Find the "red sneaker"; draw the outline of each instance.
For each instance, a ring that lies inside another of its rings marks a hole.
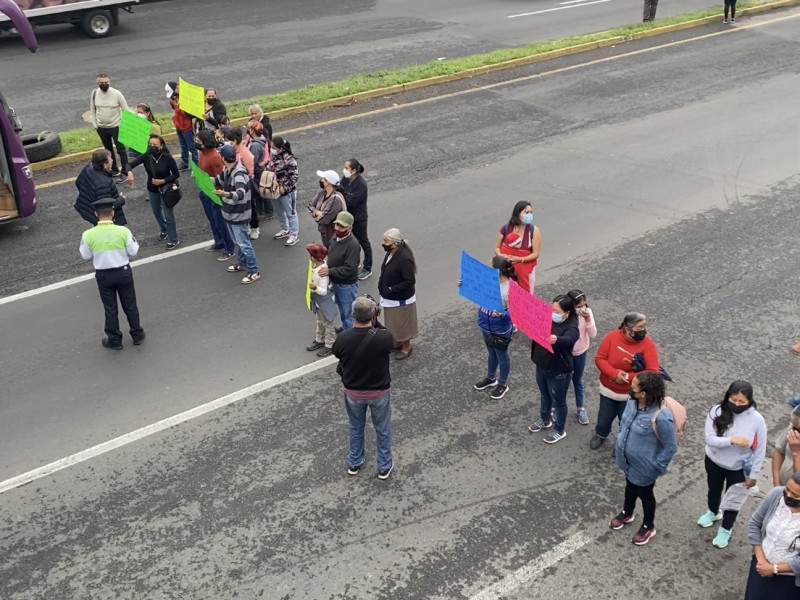
[[[642,525],[632,540],[635,545],[640,546],[646,545],[650,540],[650,539],[656,535],[656,530],[654,526],[649,528],[644,525]]]
[[[614,530],[618,530],[623,528],[624,526],[633,522],[635,518],[634,514],[627,515],[624,511],[622,511],[610,520],[610,527]]]

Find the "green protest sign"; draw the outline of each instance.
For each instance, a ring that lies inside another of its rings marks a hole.
[[[147,152],[148,142],[151,131],[151,124],[149,120],[130,111],[123,111],[121,117],[118,136],[119,142],[128,147],[132,148],[139,153],[143,153]]]
[[[219,205],[223,205],[221,199],[214,193],[215,191],[214,183],[208,174],[203,171],[191,158],[190,160],[190,168],[196,184],[199,190],[210,199]]]

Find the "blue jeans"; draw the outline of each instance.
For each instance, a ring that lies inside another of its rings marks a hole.
[[[499,377],[498,381],[499,385],[506,385],[510,371],[511,363],[508,348],[503,349],[491,347],[488,344],[489,336],[486,332],[482,332],[488,355],[487,378],[494,379],[499,368]]]
[[[223,250],[227,254],[233,254],[234,250],[234,244],[222,215],[222,208],[201,192],[199,198],[210,226],[214,240],[214,246]]]
[[[352,305],[356,298],[358,290],[358,282],[351,284],[342,284],[332,283],[335,296],[335,301],[339,309],[342,326],[343,330],[348,330],[353,327]]]
[[[192,159],[196,164],[198,161],[198,152],[196,148],[194,134],[192,130],[180,131],[182,130],[176,130],[177,137],[179,142],[181,153],[181,159],[184,164],[189,164],[189,155],[191,154]]]
[[[579,409],[584,408],[585,402],[585,388],[583,380],[588,351],[588,350],[581,355],[573,357],[573,366],[574,370],[572,376],[572,381],[574,388],[576,407]]]
[[[551,412],[554,406],[556,415],[554,429],[558,433],[564,433],[567,416],[567,406],[566,399],[571,379],[571,372],[559,373],[549,371],[536,367],[536,380],[541,396],[540,418],[545,422],[549,422],[551,418]]]
[[[618,401],[607,397],[601,394],[600,399],[597,421],[595,429],[595,433],[602,438],[606,438],[610,435],[612,426],[615,418],[619,421],[621,419],[627,404],[627,401]]]
[[[164,204],[160,194],[156,192],[148,191],[148,198],[151,209],[159,227],[160,232],[167,235],[167,238],[170,243],[178,243],[178,238],[174,213],[173,209],[168,207]]]
[[[277,219],[282,230],[289,231],[292,236],[299,236],[299,218],[296,209],[296,191],[292,191],[275,200],[274,209]]]
[[[365,461],[365,445],[364,434],[367,409],[370,409],[373,426],[376,432],[377,450],[377,466],[379,471],[387,471],[392,467],[391,436],[391,390],[387,390],[384,395],[373,401],[353,401],[344,393],[344,402],[349,422],[349,449],[347,460],[349,466],[361,466]]]
[[[234,223],[226,222],[229,234],[233,241],[237,247],[237,263],[245,268],[250,275],[259,271],[254,250],[252,246],[247,228],[247,222]]]

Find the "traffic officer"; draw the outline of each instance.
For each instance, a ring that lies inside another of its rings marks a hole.
[[[139,245],[128,228],[113,223],[115,198],[103,198],[92,203],[98,220],[97,225],[83,233],[80,248],[80,253],[84,260],[92,260],[96,271],[96,279],[105,313],[105,337],[102,341],[103,347],[115,350],[122,350],[122,335],[119,325],[117,295],[126,315],[134,345],[139,345],[145,340],[145,332],[141,327],[129,257],[137,254]]]

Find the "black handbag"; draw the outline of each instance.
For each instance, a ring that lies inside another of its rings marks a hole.
[[[177,181],[159,187],[159,192],[164,203],[168,208],[172,208],[182,199],[182,191],[179,182]]]
[[[504,350],[508,348],[510,344],[512,338],[492,333],[487,334],[486,345],[491,348],[501,349]]]

